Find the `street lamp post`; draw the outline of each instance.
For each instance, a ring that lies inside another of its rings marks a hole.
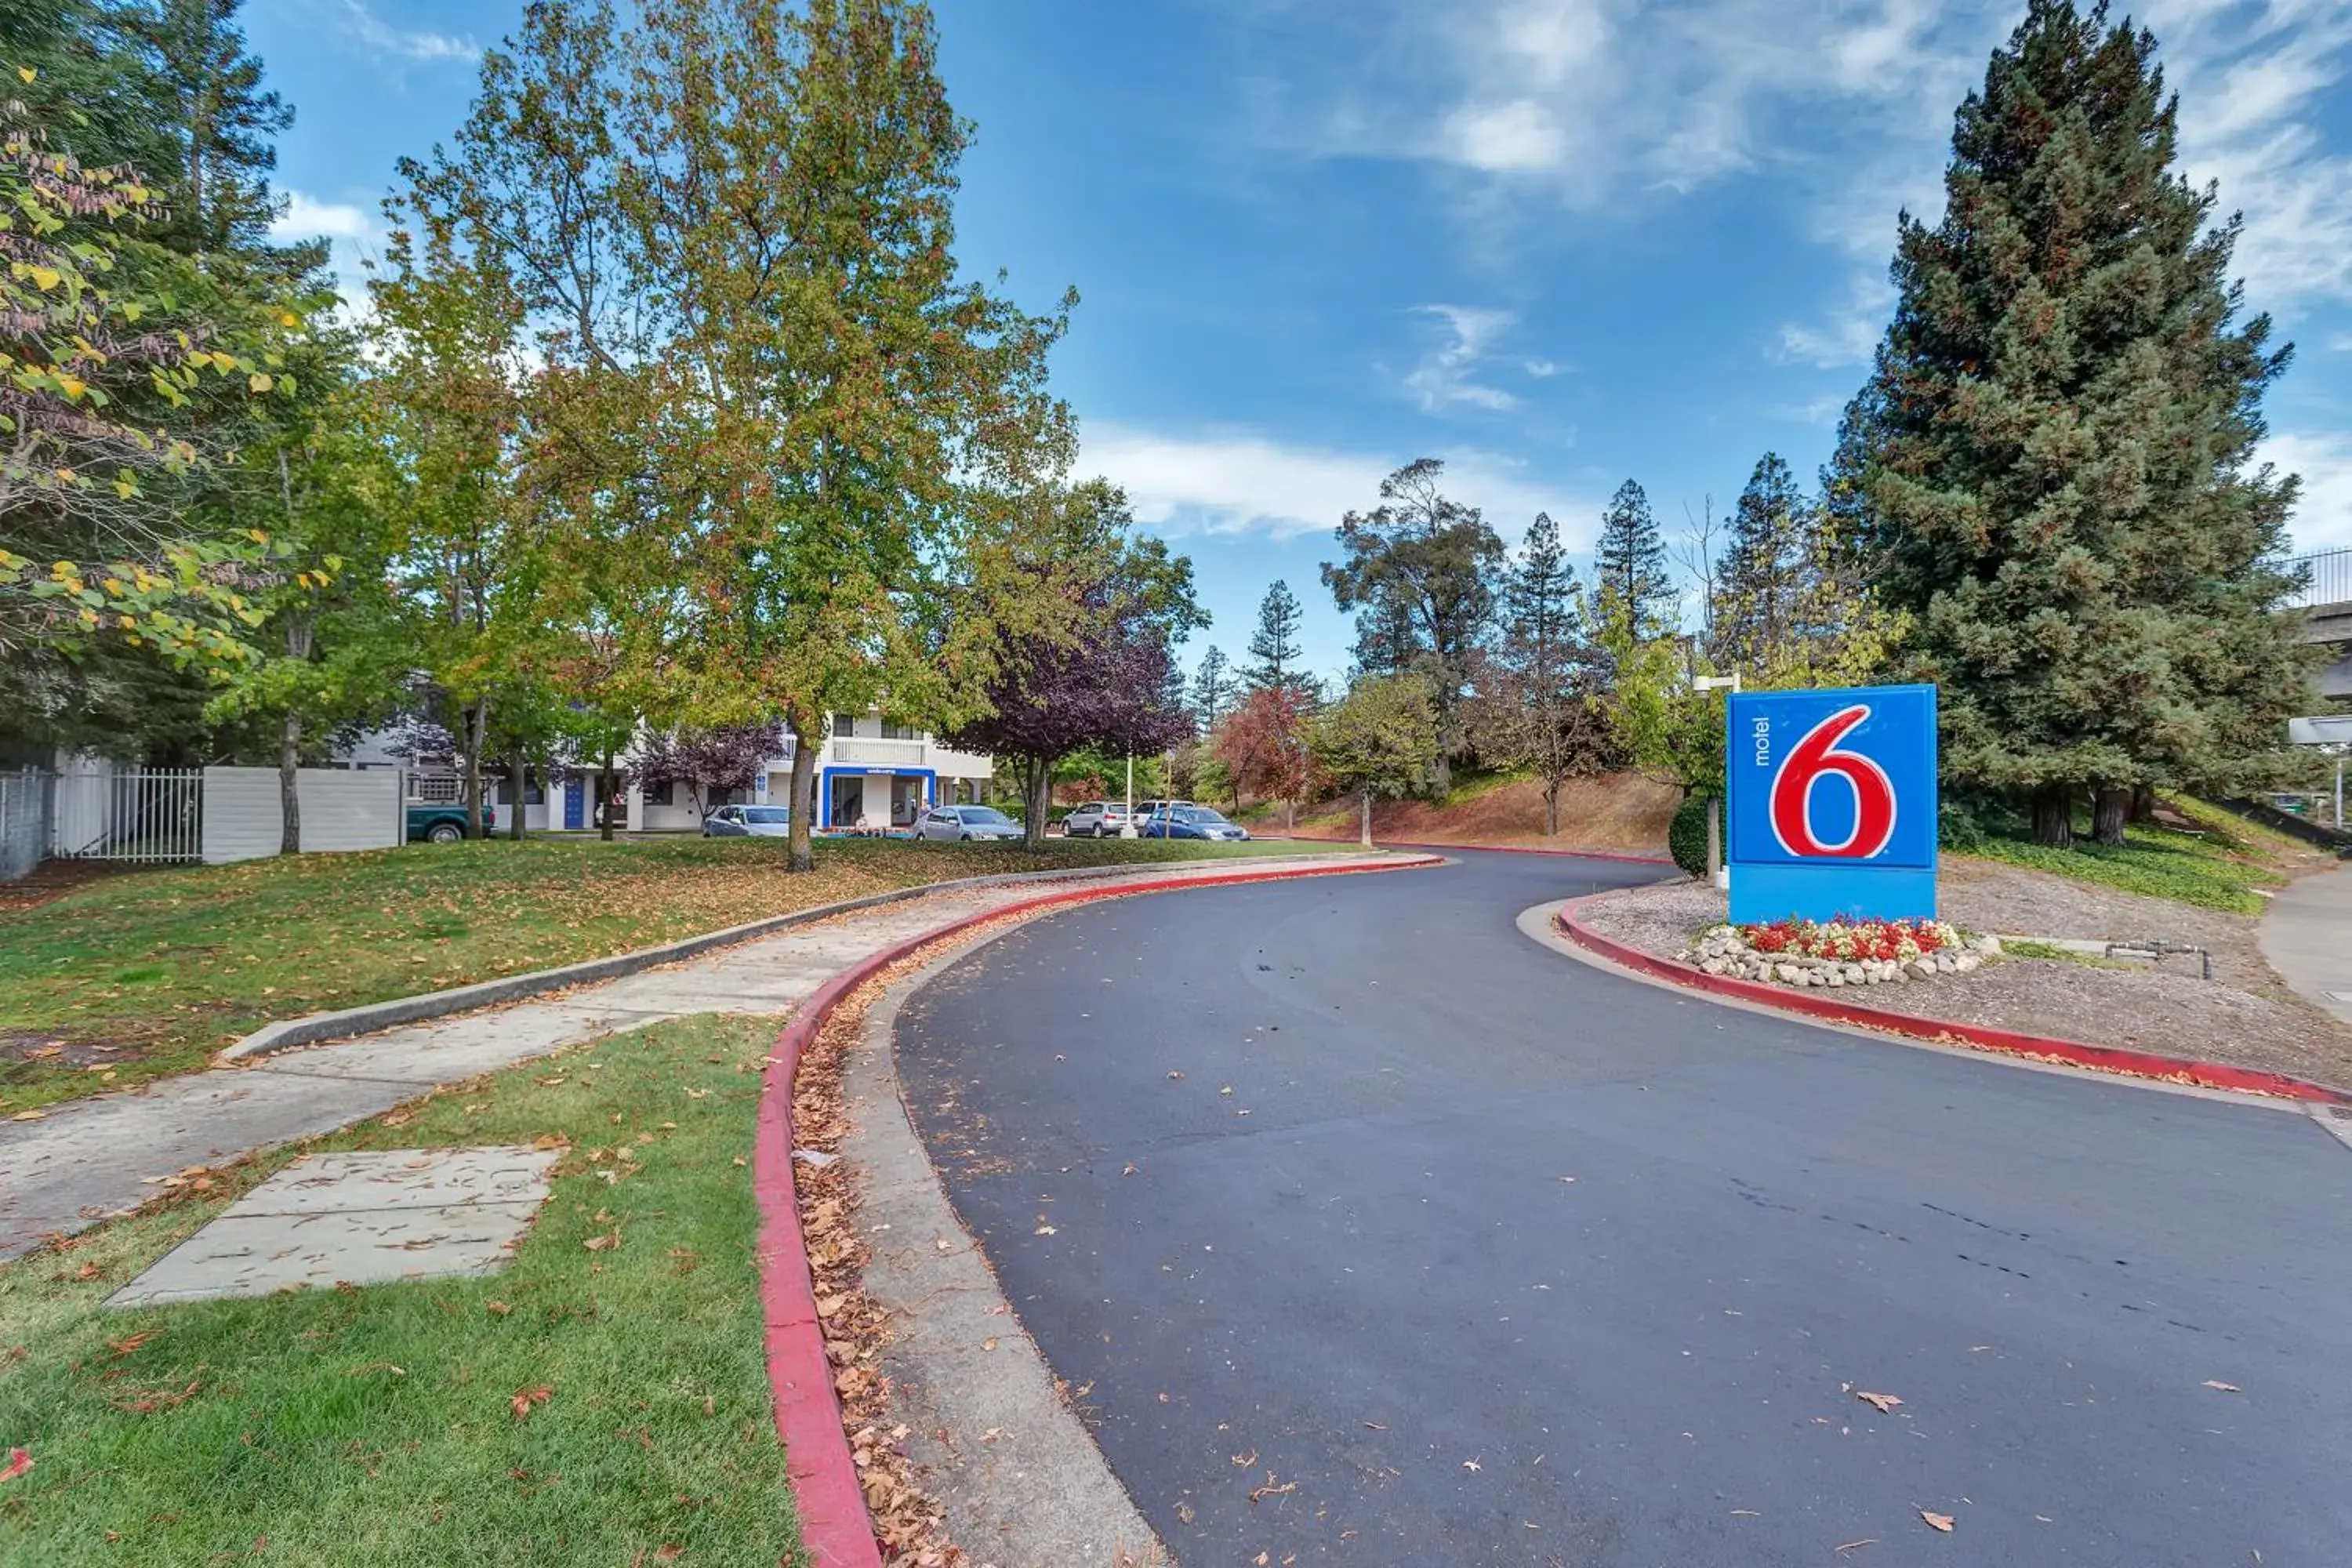
[[[1722,798],[1719,792],[1709,796],[1707,806],[1708,873],[1710,883],[1719,889],[1728,888],[1724,864],[1721,815]],[[1737,694],[1741,689],[1741,676],[1736,670],[1727,676],[1694,676],[1693,689],[1702,692],[1722,689]]]

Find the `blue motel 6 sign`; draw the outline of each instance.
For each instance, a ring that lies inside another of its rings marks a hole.
[[[1730,920],[1740,924],[1795,916],[1822,921],[1841,914],[1886,920],[1936,916],[1937,785],[1936,689],[1932,685],[1737,693],[1728,701],[1727,761]]]

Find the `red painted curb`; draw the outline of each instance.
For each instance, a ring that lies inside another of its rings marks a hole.
[[[1542,847],[1468,843],[1446,843],[1376,839],[1374,847],[1436,852],[1461,850],[1594,859],[1654,867],[1670,870],[1675,868],[1671,858],[1613,851]],[[1293,833],[1289,835],[1265,834],[1261,837],[1303,842],[1339,844],[1358,844],[1359,840]]]
[[[1587,906],[1623,891],[1613,889],[1570,900],[1556,916],[1555,924],[1570,940],[1613,963],[1689,988],[1738,997],[1787,1012],[1860,1025],[1916,1038],[1966,1045],[1978,1049],[2158,1080],[2314,1102],[2352,1105],[2352,1093],[2288,1075],[1905,1014],[1727,975],[1716,975],[1681,963],[1651,954],[1596,931],[1575,917]]]
[[[1050,906],[1144,893],[1299,878],[1417,868],[1437,863],[1420,858],[1384,865],[1276,867],[1160,881],[1068,889],[961,917],[866,956],[826,981],[797,1008],[782,1032],[764,1075],[751,1165],[753,1191],[761,1214],[755,1249],[764,1315],[764,1353],[804,1546],[814,1568],[881,1568],[882,1560],[848,1443],[819,1323],[798,1215],[792,1159],[792,1089],[801,1055],[840,1000],[877,972],[928,945],[984,922]]]

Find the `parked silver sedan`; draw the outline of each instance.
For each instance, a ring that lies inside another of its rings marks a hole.
[[[754,805],[730,805],[719,807],[704,819],[702,832],[704,837],[788,837],[790,829],[789,807]]]
[[[919,839],[959,841],[1021,839],[1025,834],[1022,826],[993,806],[965,805],[935,806],[928,810],[918,822],[915,832]]]

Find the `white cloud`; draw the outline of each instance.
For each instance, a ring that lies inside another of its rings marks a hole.
[[[1780,330],[1779,353],[1782,358],[1801,361],[1827,370],[1868,363],[1883,334],[1895,297],[1891,283],[1864,272],[1851,279],[1847,298],[1829,319],[1817,324],[1784,323]]]
[[[1139,521],[1169,536],[1265,534],[1279,540],[1329,531],[1345,512],[1377,505],[1379,482],[1402,460],[1394,454],[1369,454],[1288,445],[1250,431],[1213,431],[1180,436],[1097,423],[1084,429],[1079,473],[1105,476],[1125,487]],[[1447,492],[1485,510],[1487,519],[1507,540],[1517,537],[1538,510],[1549,510],[1571,540],[1587,538],[1603,503],[1530,475],[1521,464],[1486,452],[1432,452],[1445,460]]]
[[[1537,379],[1548,379],[1565,373],[1568,367],[1557,362],[1546,359],[1530,359],[1523,362],[1522,368],[1528,376]]]
[[[1472,380],[1473,372],[1495,339],[1513,324],[1516,316],[1506,310],[1438,304],[1421,307],[1419,311],[1442,322],[1442,337],[1403,379],[1403,384],[1424,412],[1439,413],[1458,405],[1501,412],[1516,406],[1519,399],[1507,392]]]
[[[377,17],[358,0],[344,0],[346,29],[357,41],[375,52],[421,61],[446,61],[478,62],[483,51],[471,37],[393,27]]]
[[[373,242],[380,238],[383,233],[373,214],[356,205],[321,201],[299,191],[289,191],[289,209],[272,223],[270,233],[274,240],[286,243],[321,237],[355,243]]]
[[[2301,498],[2290,524],[2291,536],[2298,552],[2352,544],[2352,433],[2276,433],[2263,442],[2256,457],[2273,464],[2282,471],[2297,473],[2302,479]]]
[[[1445,170],[1474,241],[1490,248],[1517,203],[1558,204],[1627,216],[1643,192],[1685,192],[1746,172],[1794,196],[1817,236],[1875,268],[1889,256],[1898,207],[1932,220],[1938,210],[1954,107],[2019,20],[2016,0],[1459,0],[1437,7],[1409,0],[1358,0],[1348,29],[1263,101],[1269,136],[1313,153],[1418,160]],[[2352,298],[2352,157],[2325,123],[2352,81],[2352,8],[2336,0],[2146,0],[2169,83],[2182,89],[2182,165],[2194,181],[2219,180],[2222,211],[2243,210],[2246,226],[2237,262],[2255,308],[2290,311],[2304,300]]]

